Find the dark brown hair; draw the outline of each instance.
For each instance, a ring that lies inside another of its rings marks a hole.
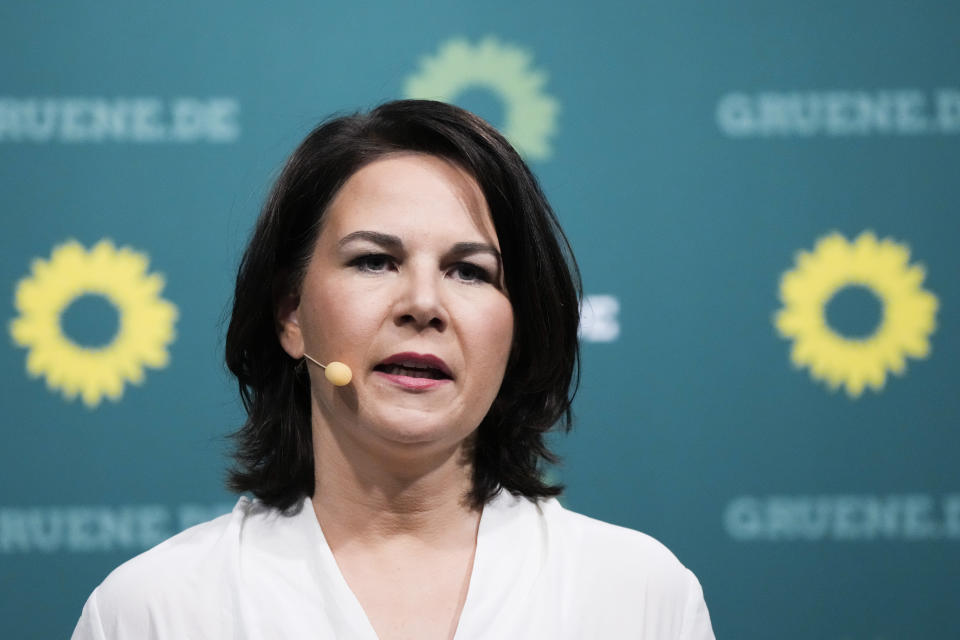
[[[248,419],[234,436],[236,449],[227,484],[237,492],[249,491],[265,503],[284,510],[314,491],[314,474],[309,382],[277,340],[276,306],[284,298],[298,292],[326,209],[339,189],[358,169],[387,154],[408,150],[438,156],[457,164],[477,179],[489,207],[501,248],[505,280],[516,320],[513,347],[500,391],[475,434],[472,450],[473,482],[470,500],[478,507],[502,489],[532,498],[558,495],[562,487],[543,482],[543,464],[557,461],[543,437],[555,425],[571,428],[571,403],[579,375],[578,337],[580,278],[570,247],[535,177],[506,139],[482,119],[457,107],[440,102],[409,100],[387,103],[369,112],[332,119],[315,128],[292,154],[278,178],[261,213],[238,270],[231,318],[226,338],[226,363],[237,380]]]

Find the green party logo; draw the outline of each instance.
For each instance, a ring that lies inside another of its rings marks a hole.
[[[544,92],[547,79],[546,73],[531,66],[532,54],[522,48],[499,42],[495,37],[486,37],[474,46],[464,38],[454,38],[442,44],[435,55],[423,58],[419,70],[406,79],[403,90],[405,97],[453,102],[468,89],[487,89],[499,97],[505,108],[505,120],[501,130],[521,154],[530,159],[545,160],[552,155],[550,139],[555,134],[559,104],[557,100]]]
[[[819,239],[812,252],[802,251],[797,255],[795,267],[783,274],[780,283],[780,299],[784,306],[775,316],[774,324],[781,336],[792,340],[791,360],[796,367],[808,367],[812,378],[826,382],[834,390],[843,385],[850,398],[859,397],[866,386],[879,393],[885,384],[887,371],[901,376],[906,371],[906,357],[925,358],[930,352],[929,338],[936,326],[937,297],[922,288],[925,272],[922,266],[909,264],[910,254],[907,247],[888,238],[880,241],[868,230],[851,242],[838,233],[832,233]],[[881,305],[880,320],[875,329],[864,337],[852,337],[839,332],[828,323],[827,307],[836,296],[851,288],[864,288],[879,300]]]
[[[33,261],[30,275],[19,281],[15,294],[15,306],[20,315],[10,323],[11,336],[17,345],[28,349],[25,368],[31,377],[45,377],[48,388],[59,390],[70,401],[79,394],[86,407],[96,408],[105,396],[115,402],[120,400],[126,383],[141,384],[144,379],[144,367],[163,368],[170,362],[167,347],[175,338],[174,327],[178,314],[176,306],[159,296],[165,284],[162,275],[147,272],[148,260],[146,255],[127,247],[115,248],[111,241],[103,239],[88,251],[73,239],[54,248],[48,261],[38,258]],[[118,311],[118,330],[105,345],[94,347],[81,345],[65,333],[62,324],[63,315],[76,301],[85,296],[102,297]]]

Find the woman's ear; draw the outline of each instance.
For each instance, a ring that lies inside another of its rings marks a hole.
[[[282,347],[294,359],[302,359],[304,352],[304,343],[299,321],[299,297],[291,295],[281,300],[277,310],[278,337]]]

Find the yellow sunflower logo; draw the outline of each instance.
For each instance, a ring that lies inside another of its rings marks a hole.
[[[407,98],[429,99],[452,102],[467,89],[478,88],[490,90],[501,99],[505,107],[505,121],[502,131],[520,153],[532,159],[547,159],[551,155],[550,138],[555,132],[559,105],[557,100],[543,92],[548,76],[542,71],[530,67],[532,55],[524,49],[499,42],[495,37],[487,37],[474,46],[463,38],[455,38],[443,43],[435,56],[424,58],[418,72],[405,80],[404,93]]]
[[[174,338],[174,324],[178,314],[176,306],[160,297],[165,282],[161,275],[147,272],[148,260],[145,255],[126,247],[116,249],[110,240],[102,240],[88,251],[76,241],[69,241],[54,248],[49,260],[35,259],[32,264],[32,274],[19,281],[15,294],[15,306],[20,315],[11,322],[10,331],[16,344],[29,349],[25,366],[31,377],[45,376],[49,388],[58,389],[70,400],[80,394],[84,404],[91,408],[98,406],[104,396],[116,402],[121,398],[125,382],[140,384],[144,378],[144,367],[163,368],[170,360],[166,348]],[[61,315],[74,301],[85,295],[102,296],[119,311],[119,328],[108,345],[97,348],[81,346],[63,333]]]
[[[880,241],[870,231],[861,233],[852,244],[837,232],[818,239],[813,253],[804,251],[798,254],[795,268],[783,274],[780,284],[780,297],[784,307],[775,315],[774,324],[783,337],[794,340],[790,358],[797,367],[809,367],[812,378],[824,381],[834,390],[843,384],[850,397],[858,398],[866,386],[878,392],[884,387],[887,371],[900,375],[906,370],[906,357],[925,358],[930,354],[929,338],[936,326],[937,297],[922,288],[925,272],[921,266],[909,264],[910,255],[907,247],[888,238]],[[825,312],[826,306],[836,294],[849,287],[863,287],[873,293],[882,304],[881,320],[873,333],[865,338],[853,338],[842,335],[828,325]]]

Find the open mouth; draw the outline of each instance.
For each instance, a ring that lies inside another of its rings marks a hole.
[[[425,368],[392,364],[388,365],[377,365],[374,370],[393,375],[398,375],[415,378],[444,379],[450,379],[450,377],[439,370],[434,368]]]
[[[394,375],[412,378],[421,378],[439,380],[451,380],[452,376],[445,363],[440,359],[434,356],[406,353],[408,354],[397,354],[388,358],[374,367],[374,370],[389,375]]]

